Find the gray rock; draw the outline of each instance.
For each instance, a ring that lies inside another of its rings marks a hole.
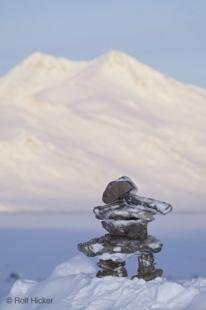
[[[154,256],[153,256],[152,252],[144,251],[146,252],[142,252],[138,257],[138,271],[136,276],[135,274],[132,278],[132,279],[136,278],[140,278],[146,280],[144,281],[149,281],[162,276],[163,272],[163,270],[161,269],[156,269],[155,266]]]
[[[136,239],[141,241],[147,239],[147,223],[143,223],[140,219],[140,221],[136,220],[120,220],[122,221],[106,220],[108,221],[103,221],[101,222],[104,229],[106,229],[109,233],[113,235],[122,236],[126,237],[130,239]]]
[[[128,276],[126,268],[123,266],[125,266],[125,262],[119,262],[111,260],[112,259],[104,260],[100,259],[98,263],[96,264],[103,270],[98,271],[96,275],[97,277],[114,276],[122,277],[126,277]]]
[[[120,202],[111,205],[107,205],[99,206],[94,207],[93,211],[97,219],[108,220],[108,219],[119,220],[127,220],[142,219],[144,223],[145,222],[149,222],[153,220],[154,220],[154,216],[157,212],[156,210],[148,208],[148,207],[141,205],[128,204],[126,201],[118,201]]]
[[[132,191],[135,192],[137,191],[137,188],[133,181],[128,177],[124,176],[123,176],[118,179],[110,182],[107,186],[103,194],[103,195],[102,199],[104,203],[111,203],[115,201],[121,200],[126,194]]]

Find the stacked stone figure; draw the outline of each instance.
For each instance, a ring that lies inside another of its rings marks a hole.
[[[95,276],[99,277],[110,276],[127,277],[128,275],[125,266],[125,260],[132,255],[137,255],[138,259],[138,267],[137,274],[131,278],[139,277],[147,281],[153,279],[162,275],[162,269],[155,268],[154,253],[159,252],[162,247],[162,243],[154,237],[148,234],[147,227],[148,223],[154,220],[154,216],[158,214],[167,214],[173,209],[170,204],[149,198],[142,197],[136,194],[138,190],[134,182],[128,177],[124,176],[109,183],[104,191],[102,199],[105,205],[95,207],[93,211],[97,219],[101,220],[102,227],[109,233],[102,236],[83,243],[78,244],[78,249],[86,255],[90,257],[99,256],[99,261],[97,264],[100,269]]]

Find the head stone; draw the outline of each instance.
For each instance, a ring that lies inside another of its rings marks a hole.
[[[107,186],[103,194],[102,201],[107,204],[119,200],[123,199],[125,195],[132,191],[133,193],[136,192],[137,192],[137,188],[133,181],[128,177],[124,176],[123,176],[115,180],[110,182]]]

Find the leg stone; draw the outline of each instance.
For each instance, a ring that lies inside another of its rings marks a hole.
[[[125,266],[125,262],[121,262],[110,260],[112,259],[104,260],[100,259],[98,263],[96,264],[103,270],[98,271],[96,275],[96,277],[113,276],[122,277],[126,277],[128,276],[126,268],[123,266]]]
[[[139,255],[138,260],[139,266],[137,275],[133,276],[132,279],[135,278],[140,278],[146,280],[144,281],[149,281],[154,279],[157,277],[161,277],[163,273],[163,270],[161,269],[156,269],[155,266],[154,257],[152,253],[153,252],[143,252]]]

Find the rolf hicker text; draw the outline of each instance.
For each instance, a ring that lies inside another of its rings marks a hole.
[[[38,296],[30,297],[32,296],[26,297],[21,298],[23,297],[15,296],[17,297],[7,297],[7,303],[12,304],[12,303],[15,304],[52,304],[53,302],[53,298],[49,297],[36,297]]]

